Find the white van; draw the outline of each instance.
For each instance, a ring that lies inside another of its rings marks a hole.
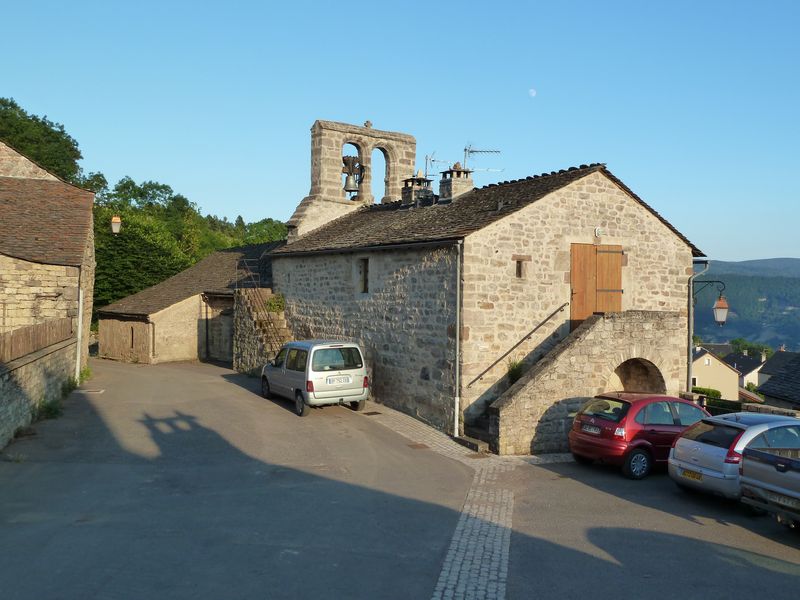
[[[261,380],[262,395],[266,398],[276,395],[294,400],[296,413],[300,416],[307,416],[310,406],[317,406],[349,403],[354,410],[363,410],[369,393],[369,380],[361,348],[355,343],[325,340],[291,341],[283,346],[274,359],[270,360],[262,369]]]

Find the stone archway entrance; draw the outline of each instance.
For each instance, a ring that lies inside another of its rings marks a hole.
[[[662,394],[666,394],[666,385],[663,375],[655,364],[643,358],[634,358],[625,361],[617,367],[607,383],[607,391],[644,392]]]

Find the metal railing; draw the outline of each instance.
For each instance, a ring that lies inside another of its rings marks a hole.
[[[267,339],[263,339],[265,346],[274,347],[280,346],[283,342],[283,337],[274,322],[272,318],[258,319],[259,313],[266,315],[270,314],[268,299],[264,292],[265,288],[261,286],[259,266],[259,259],[240,259],[237,264],[236,281],[236,287],[240,292],[242,301],[250,305],[251,313],[257,330],[263,331]]]
[[[556,315],[561,312],[571,303],[565,302],[538,324],[514,345],[471,381],[467,385],[468,388],[477,381],[481,380],[483,376],[487,373],[529,338]]]

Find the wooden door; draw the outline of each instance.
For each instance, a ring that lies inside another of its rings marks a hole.
[[[571,283],[570,330],[574,329],[584,320],[596,312],[613,312],[622,310],[622,270],[624,253],[621,246],[611,245],[573,244],[571,248],[571,266],[570,277]]]

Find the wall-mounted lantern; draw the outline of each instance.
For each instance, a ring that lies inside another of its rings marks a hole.
[[[117,215],[113,215],[111,221],[111,225],[112,233],[115,235],[119,234],[121,227],[121,218]]]
[[[719,297],[713,306],[713,310],[715,322],[720,326],[724,325],[726,321],[728,313],[729,307],[728,303],[725,297],[720,293]]]

